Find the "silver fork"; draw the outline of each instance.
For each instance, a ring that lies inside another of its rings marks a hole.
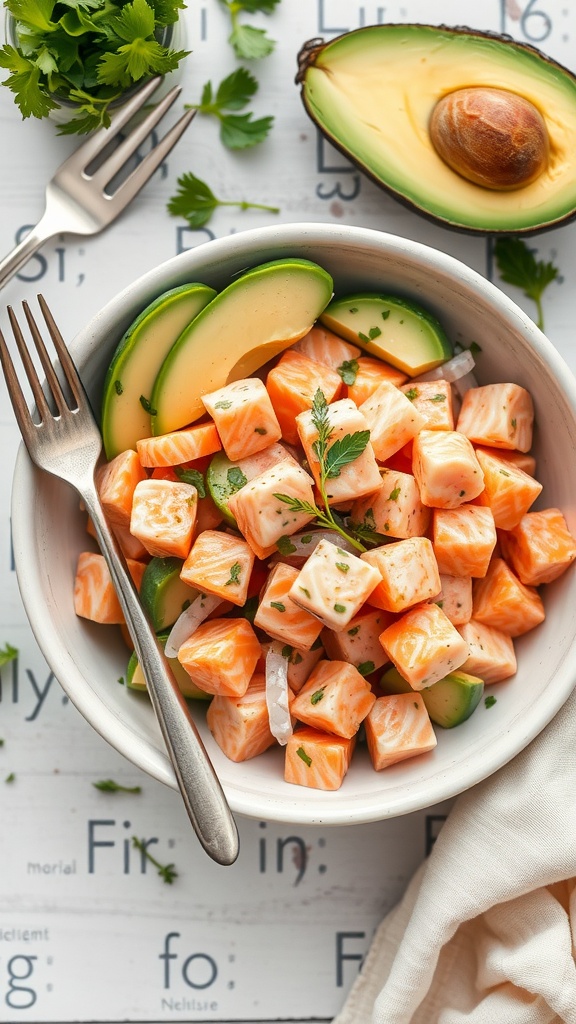
[[[180,94],[181,86],[174,86],[145,118],[132,129],[111,154],[92,170],[91,166],[137,112],[142,109],[163,79],[159,76],[149,81],[123,106],[113,115],[109,128],[98,129],[61,164],[46,187],[45,210],[39,222],[29,233],[0,263],[0,289],[48,239],[62,233],[89,235],[98,233],[112,222],[143,187],[177,142],[197,111],[187,111],[168,131],[154,148],[141,160],[111,194],[107,189],[111,182],[122,170],[141,144],[156,126]]]
[[[31,459],[37,466],[72,485],[81,496],[94,524],[101,549],[106,559],[135,648],[190,820],[206,852],[219,864],[233,864],[238,852],[238,833],[224,794],[187,706],[152,628],[147,619],[121,553],[104,515],[94,480],[94,474],[102,449],[101,436],[76,369],[44,298],[38,295],[40,307],[54,345],[72,400],[67,399],[28,304],[23,301],[23,308],[46,378],[46,382],[56,413],[51,410],[14,311],[10,306],[8,312],[15,340],[36,404],[36,423],[32,418],[4,337],[0,330],[0,359],[18,424]]]

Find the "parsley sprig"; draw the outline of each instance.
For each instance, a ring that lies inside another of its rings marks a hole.
[[[12,646],[10,643],[6,642],[4,649],[0,648],[0,668],[13,661],[18,657],[19,652],[17,648]]]
[[[77,116],[59,129],[60,134],[85,133],[110,122],[110,107],[125,91],[146,78],[174,70],[188,52],[173,50],[159,41],[160,34],[177,21],[179,12],[186,7],[184,0],[133,0],[129,2],[109,0],[5,0],[4,7],[15,18],[17,45],[5,44],[0,51],[0,66],[11,72],[2,84],[12,91],[23,118],[33,117],[42,118],[61,105],[61,100],[72,101],[77,108]]]
[[[366,546],[346,527],[342,519],[334,513],[330,506],[327,491],[327,481],[339,476],[342,468],[359,457],[365,449],[369,441],[371,431],[363,430],[348,434],[330,444],[333,433],[327,400],[321,389],[317,389],[313,401],[311,412],[312,421],[318,435],[312,446],[319,463],[319,476],[318,487],[324,508],[320,509],[317,505],[285,494],[275,494],[276,498],[288,505],[291,511],[305,513],[313,516],[319,525],[336,531],[345,538],[358,550],[362,552],[367,550]]]
[[[132,787],[127,787],[118,783],[111,779],[105,779],[92,783],[93,787],[102,792],[111,793],[115,793],[120,792],[132,794],[141,794],[141,786],[137,785]]]
[[[253,113],[232,114],[228,111],[243,110],[259,88],[255,77],[241,66],[220,82],[215,91],[210,80],[203,87],[199,104],[186,104],[186,109],[195,109],[202,115],[216,117],[220,124],[220,139],[226,147],[233,150],[246,149],[264,141],[273,124],[274,119],[271,115],[253,120]]]
[[[535,302],[537,311],[537,325],[542,331],[544,328],[544,318],[542,300],[542,296],[548,285],[558,277],[559,269],[553,262],[536,259],[535,250],[531,249],[522,239],[511,236],[497,239],[494,248],[494,254],[501,279],[505,282],[521,289],[526,297],[531,299]]]
[[[192,228],[199,228],[206,224],[218,206],[234,206],[244,210],[251,208],[269,211],[275,213],[279,213],[279,208],[241,200],[228,201],[217,198],[208,185],[189,171],[177,178],[178,191],[171,197],[167,205],[168,212],[174,216],[180,216],[186,219]]]
[[[166,884],[172,884],[174,880],[178,875],[173,864],[162,865],[149,851],[145,843],[140,840],[135,836],[132,836],[132,844],[137,849],[157,868],[157,872]]]
[[[274,50],[275,42],[268,36],[266,31],[245,23],[241,23],[238,17],[242,14],[248,14],[263,13],[267,15],[272,14],[280,0],[221,0],[229,15],[231,24],[231,33],[228,40],[238,58],[250,60],[259,59],[267,56]]]

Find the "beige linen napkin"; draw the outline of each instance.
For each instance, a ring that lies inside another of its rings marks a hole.
[[[457,800],[426,863],[416,873],[401,902],[380,924],[360,974],[335,1024],[576,1024],[576,691],[546,730],[510,764]]]

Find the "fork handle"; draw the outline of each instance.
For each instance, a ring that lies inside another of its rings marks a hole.
[[[176,776],[189,818],[206,852],[219,864],[230,865],[236,860],[239,845],[237,828],[221,786],[191,715],[166,658],[143,610],[123,556],[104,515],[96,489],[84,487],[82,491],[84,502],[93,522],[103,555],[106,559],[148,688],[149,693]]]
[[[46,213],[17,246],[0,261],[0,289],[14,276],[48,239],[58,233],[58,229],[50,221]]]

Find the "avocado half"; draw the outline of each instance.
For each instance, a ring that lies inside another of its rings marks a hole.
[[[576,76],[535,48],[503,36],[468,29],[418,24],[381,24],[352,31],[328,41],[312,39],[300,49],[297,79],[305,108],[324,136],[376,183],[406,205],[446,227],[481,233],[533,233],[551,228],[576,216]],[[512,91],[530,101],[543,116],[551,142],[548,165],[535,181],[512,191],[501,191],[472,183],[450,168],[436,152],[429,137],[429,121],[437,101],[460,88],[489,87]]]

